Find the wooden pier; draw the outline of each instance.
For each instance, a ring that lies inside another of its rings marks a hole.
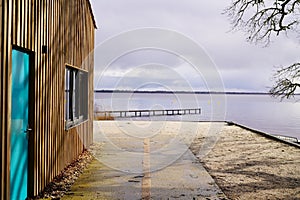
[[[197,114],[201,114],[201,110],[200,108],[196,108],[194,109],[175,109],[155,110],[137,110],[117,111],[95,111],[95,115],[98,116],[111,116],[117,118],[121,118],[140,117],[161,116],[181,115],[188,115]]]

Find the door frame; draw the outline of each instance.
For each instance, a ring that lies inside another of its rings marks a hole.
[[[34,191],[34,181],[36,177],[34,177],[34,167],[35,161],[34,159],[35,145],[35,95],[36,97],[35,90],[35,55],[34,51],[15,45],[12,45],[11,51],[11,55],[13,50],[16,50],[25,53],[29,55],[29,88],[28,101],[29,99],[28,106],[28,125],[33,130],[29,132],[28,137],[28,168],[27,187],[27,197],[33,197]],[[10,86],[11,87],[12,86],[12,82],[11,81]],[[11,68],[12,66],[12,61],[11,63]]]

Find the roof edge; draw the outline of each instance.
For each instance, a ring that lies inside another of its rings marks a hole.
[[[99,28],[97,26],[93,12],[92,6],[91,5],[90,0],[87,0],[89,11],[90,11],[90,15],[91,15],[94,26],[95,29]]]

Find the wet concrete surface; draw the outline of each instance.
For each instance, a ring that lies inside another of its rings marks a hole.
[[[153,122],[150,124],[147,122],[122,122],[106,121],[104,122],[95,122],[94,127],[94,144],[90,149],[93,153],[95,158],[85,171],[74,184],[71,189],[62,199],[128,199],[132,200],[137,199],[226,199],[224,194],[198,160],[188,148],[193,136],[197,134],[197,123],[186,124],[171,122]]]

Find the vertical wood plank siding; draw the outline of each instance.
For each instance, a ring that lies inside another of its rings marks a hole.
[[[96,27],[89,0],[0,0],[0,95],[0,123],[1,139],[0,156],[1,166],[0,199],[9,199],[9,182],[10,148],[11,80],[11,58],[13,46],[17,46],[33,52],[34,84],[32,98],[34,99],[33,130],[29,139],[30,150],[29,155],[29,196],[35,196],[57,175],[61,172],[66,165],[72,161],[86,148],[92,143],[93,122],[93,67],[94,31]],[[65,63],[84,69],[89,72],[89,94],[87,98],[89,111],[89,120],[67,131],[65,129],[65,102],[64,98],[65,82]],[[44,44],[47,48],[47,54],[42,54],[42,48]]]

